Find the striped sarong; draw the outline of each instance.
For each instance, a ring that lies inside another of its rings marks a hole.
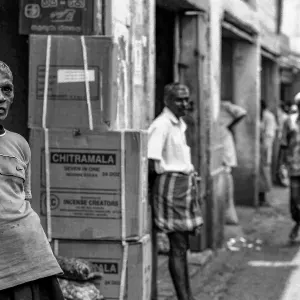
[[[197,187],[194,175],[187,175],[180,173],[165,173],[157,176],[154,187],[153,200],[153,209],[155,225],[162,231],[168,233],[168,232],[183,231],[191,231],[203,224],[203,220],[201,210],[197,196]]]

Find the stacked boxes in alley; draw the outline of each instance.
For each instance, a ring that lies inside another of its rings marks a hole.
[[[147,133],[143,131],[108,131],[107,128],[115,115],[115,106],[112,100],[112,88],[115,77],[113,70],[114,60],[112,39],[108,37],[85,36],[83,41],[80,36],[52,36],[49,43],[48,36],[34,35],[30,37],[30,75],[29,112],[30,144],[32,151],[32,170],[33,207],[40,216],[42,224],[46,232],[50,232],[55,245],[54,251],[57,255],[87,259],[103,268],[104,278],[98,285],[105,299],[119,299],[121,277],[122,271],[126,273],[125,300],[149,300],[151,283],[151,251],[149,207],[147,196]],[[128,256],[126,270],[122,270],[124,238],[128,244]],[[91,115],[88,111],[86,81],[88,81],[91,105]],[[50,188],[50,210],[47,204],[46,190]],[[48,149],[45,148],[45,127],[48,131],[47,137]],[[87,61],[84,60],[84,50],[87,55]],[[49,85],[45,96],[45,84]],[[94,129],[89,128],[91,119]],[[45,179],[49,173],[50,182]]]

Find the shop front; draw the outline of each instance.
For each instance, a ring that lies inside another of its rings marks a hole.
[[[235,202],[239,205],[248,205],[253,206],[256,202],[258,187],[257,183],[259,154],[258,151],[258,126],[259,96],[259,79],[258,75],[259,63],[259,48],[256,31],[250,27],[246,27],[241,23],[236,20],[226,12],[222,21],[222,60],[221,83],[221,100],[225,101],[229,101],[244,108],[247,112],[247,116],[238,126],[233,129],[233,133],[237,152],[237,157],[238,165],[233,171],[235,191]]]

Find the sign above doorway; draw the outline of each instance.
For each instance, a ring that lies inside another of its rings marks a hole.
[[[41,34],[62,35],[66,34],[71,35],[89,35],[93,33],[94,19],[94,0],[20,0],[20,10],[19,33],[24,35],[35,34]]]

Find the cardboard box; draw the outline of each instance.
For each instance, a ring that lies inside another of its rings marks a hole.
[[[51,43],[49,74],[49,80],[47,112],[46,124],[48,128],[89,128],[88,106],[86,99],[85,73],[82,46],[80,37],[76,36],[52,36]],[[108,37],[85,36],[88,65],[88,77],[90,90],[91,106],[94,128],[102,128],[106,125],[109,125],[115,119],[116,113],[116,107],[113,103],[112,90],[114,74],[113,60],[114,52],[112,39]],[[34,35],[30,37],[29,91],[29,128],[42,127],[42,117],[43,113],[47,44],[47,36]]]
[[[95,284],[100,290],[105,299],[119,299],[120,286],[123,257],[123,247],[121,242],[93,241],[86,242],[82,241],[70,241],[60,240],[58,243],[58,250],[56,254],[67,257],[73,257],[85,259],[97,264],[103,269],[104,278],[100,281]],[[129,245],[127,269],[127,274],[125,299],[132,300],[150,300],[151,294],[152,260],[152,249],[150,235],[146,235],[139,242],[131,243]]]
[[[57,130],[49,130],[51,214],[53,238],[62,239],[115,239],[119,240],[122,236],[121,195],[121,132],[112,132],[82,131],[80,135],[75,135],[72,130]],[[147,197],[147,133],[143,131],[126,131],[124,135],[125,145],[125,159],[124,170],[125,174],[126,230],[126,238],[133,240],[138,240],[149,231],[150,224],[149,215],[149,207]],[[44,134],[43,129],[33,129],[30,133],[30,142],[32,154],[32,185],[33,198],[32,203],[34,209],[41,217],[42,224],[46,230],[46,200]]]
[[[51,35],[59,34],[76,35],[74,34],[83,35],[88,35],[93,33],[94,21],[94,0],[70,0],[66,1],[50,0],[20,0],[20,11],[19,32],[26,35],[33,34],[53,34]]]

